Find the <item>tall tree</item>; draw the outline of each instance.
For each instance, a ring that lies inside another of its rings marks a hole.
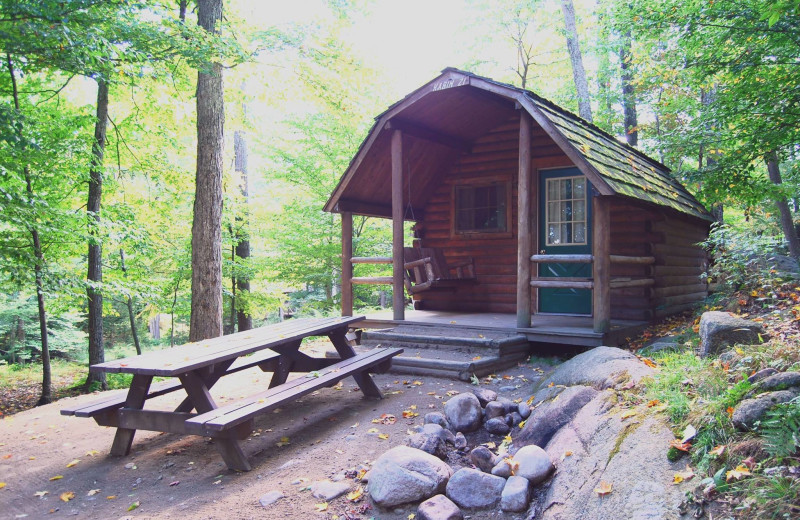
[[[100,287],[102,283],[102,241],[100,229],[100,216],[103,180],[103,162],[105,149],[108,117],[109,89],[107,81],[98,77],[97,82],[96,118],[91,160],[89,171],[89,183],[87,207],[88,225],[88,272],[87,276],[88,320],[89,345],[88,349],[90,365],[104,362],[105,358],[103,340],[103,296]],[[105,374],[89,371],[85,384],[87,388],[98,382],[103,389],[107,388]]]
[[[621,89],[622,93],[623,117],[625,136],[627,143],[632,146],[638,146],[638,129],[637,112],[634,88],[633,83],[633,75],[631,69],[631,31],[626,31],[622,36],[619,49]]]
[[[573,76],[578,100],[579,114],[585,120],[592,122],[592,113],[587,79],[580,47],[578,34],[575,19],[575,8],[572,0],[561,0],[562,12],[563,12],[566,35],[567,46],[572,66]]]
[[[222,283],[221,238],[224,108],[222,72],[222,64],[215,60],[198,71],[196,102],[197,110],[197,156],[196,179],[192,233],[192,298],[189,341],[195,341],[220,336],[222,332]],[[223,0],[198,0],[198,25],[208,33],[219,34],[223,9]]]
[[[235,169],[239,176],[239,190],[243,205],[243,211],[238,212],[236,216],[234,239],[235,243],[235,263],[234,267],[235,279],[235,293],[241,301],[234,300],[234,305],[238,330],[243,331],[249,330],[253,327],[252,316],[246,305],[247,299],[250,292],[250,276],[247,264],[250,254],[249,213],[248,206],[249,202],[248,153],[246,135],[241,131],[235,131],[234,136],[235,162]]]

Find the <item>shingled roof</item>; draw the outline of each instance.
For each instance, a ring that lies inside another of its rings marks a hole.
[[[443,90],[466,86],[493,94],[495,98],[511,102],[526,110],[531,116],[586,176],[601,194],[626,196],[675,210],[681,213],[705,220],[713,220],[700,202],[672,177],[667,167],[583,119],[530,91],[453,68],[447,68],[435,79],[391,106],[376,118],[376,122],[324,208],[328,211],[338,211],[337,205],[348,184],[373,147],[382,147],[387,134],[384,130],[387,122],[395,118],[402,118],[416,110],[414,105],[426,96],[438,95]],[[462,125],[449,127],[450,134],[459,134],[465,140],[471,139],[470,130]],[[498,104],[498,112],[508,113],[514,105],[503,106]],[[487,104],[486,100],[471,94],[475,102]],[[431,104],[425,113],[430,113],[437,105]],[[472,125],[475,132],[484,131],[477,125]]]

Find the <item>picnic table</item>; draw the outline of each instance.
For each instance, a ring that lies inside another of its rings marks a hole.
[[[255,417],[323,387],[331,386],[352,375],[365,397],[382,398],[381,392],[369,374],[384,372],[390,367],[392,357],[402,353],[402,348],[378,348],[357,355],[345,337],[353,323],[363,320],[363,315],[358,317],[294,319],[277,324],[123,359],[92,365],[89,370],[113,373],[129,373],[133,375],[129,390],[62,410],[60,414],[94,418],[98,424],[117,428],[111,451],[111,455],[124,456],[129,453],[137,429],[212,437],[215,445],[228,467],[235,470],[249,471],[251,467],[239,443],[253,431]],[[268,387],[249,397],[218,407],[209,391],[222,377],[256,366],[272,375]],[[303,339],[311,336],[328,336],[340,358],[320,358],[309,356],[299,350]],[[187,396],[173,411],[144,409],[147,400],[181,389]],[[306,375],[287,381],[291,372],[302,372]],[[170,378],[166,381],[153,384],[153,377]]]

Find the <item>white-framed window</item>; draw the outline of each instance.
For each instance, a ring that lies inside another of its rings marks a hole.
[[[587,244],[587,183],[584,176],[554,178],[546,180],[546,238],[548,246],[569,245],[582,245]]]

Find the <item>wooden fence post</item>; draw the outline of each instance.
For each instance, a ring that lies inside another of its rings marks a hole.
[[[342,241],[341,276],[341,312],[342,316],[353,316],[353,304],[354,300],[352,283],[353,271],[353,267],[351,259],[353,255],[352,243],[353,235],[353,224],[352,213],[348,212],[341,212]]]

